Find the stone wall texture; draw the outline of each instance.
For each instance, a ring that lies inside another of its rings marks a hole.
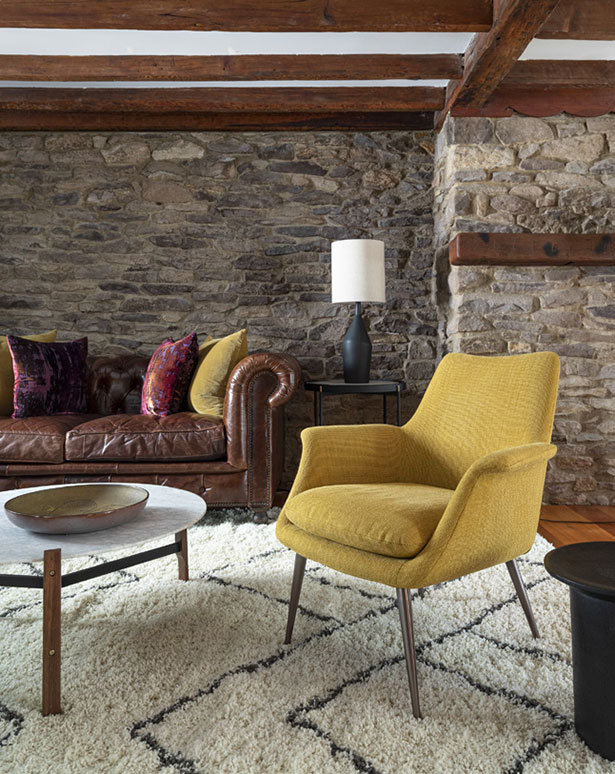
[[[387,304],[366,308],[374,351],[372,377],[402,379],[408,387],[403,413],[406,418],[436,367],[437,320],[432,295],[433,255],[433,134],[429,132],[321,133],[0,133],[0,303],[2,332],[28,333],[58,327],[60,341],[87,334],[92,354],[136,352],[147,356],[167,336],[178,337],[195,329],[199,334],[223,335],[247,326],[250,350],[286,351],[300,358],[306,379],[341,375],[340,343],[349,320],[350,307],[330,304],[330,240],[364,237],[383,239],[386,245]],[[381,400],[371,396],[325,400],[325,421],[381,421]],[[298,458],[300,429],[312,423],[312,400],[302,389],[288,409],[287,476],[291,477]]]
[[[300,358],[306,378],[335,377],[341,374],[340,342],[349,321],[350,307],[330,304],[330,241],[365,236],[386,241],[388,303],[366,308],[374,350],[372,378],[394,378],[406,382],[403,417],[408,418],[445,351],[497,354],[553,349],[562,357],[562,375],[554,438],[561,448],[548,473],[546,501],[603,504],[615,502],[615,267],[449,268],[447,246],[459,231],[615,233],[615,117],[538,119],[515,116],[501,119],[449,119],[437,140],[430,132],[315,133],[0,133],[0,261],[4,276],[0,291],[1,329],[23,334],[58,327],[61,340],[88,334],[92,353],[150,353],[164,337],[190,333],[222,335],[247,326],[250,349],[289,352]],[[372,395],[325,399],[325,422],[381,421],[381,399]],[[301,390],[288,409],[286,482],[291,481],[299,457],[299,430],[312,423],[312,397]]]
[[[615,115],[585,119],[559,116],[544,120],[517,116],[498,119],[449,119],[437,142],[435,182],[435,233],[440,341],[443,349],[479,354],[497,354],[552,350],[561,355],[562,369],[554,438],[560,452],[550,466],[545,495],[550,503],[615,504],[615,267],[545,267],[537,268],[459,267],[449,270],[445,247],[457,232],[516,232],[615,233]]]

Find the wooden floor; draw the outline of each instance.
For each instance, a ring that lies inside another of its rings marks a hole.
[[[542,507],[538,531],[546,539],[556,547],[573,543],[595,541],[615,541],[615,506],[584,506],[550,505]]]

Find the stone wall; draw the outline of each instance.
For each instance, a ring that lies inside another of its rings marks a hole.
[[[370,237],[385,240],[387,268],[387,304],[367,308],[374,350],[373,377],[403,379],[409,389],[404,408],[405,418],[435,369],[437,331],[434,306],[431,301],[433,221],[432,216],[433,135],[429,133],[380,132],[367,134],[297,132],[224,134],[174,133],[123,134],[103,133],[0,133],[0,263],[2,267],[1,329],[23,334],[58,327],[60,340],[88,335],[91,353],[137,352],[148,356],[165,336],[177,337],[195,329],[199,334],[222,335],[247,326],[250,350],[288,351],[300,359],[306,377],[336,377],[341,371],[340,343],[349,320],[350,307],[330,304],[330,241],[342,238]],[[326,401],[325,421],[380,421],[381,400],[363,396]],[[289,409],[287,477],[292,475],[298,454],[299,430],[312,422],[311,399],[302,390]]]
[[[499,119],[449,119],[437,142],[435,182],[435,235],[438,272],[438,307],[442,348],[478,354],[518,353],[549,349],[561,355],[562,369],[554,438],[560,449],[547,475],[546,500],[552,502],[615,504],[615,267],[566,267],[516,268],[458,267],[449,271],[446,247],[456,232],[481,231],[490,232],[615,233],[615,115],[584,119],[560,116],[544,120],[517,116]]]

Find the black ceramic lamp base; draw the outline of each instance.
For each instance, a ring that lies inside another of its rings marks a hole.
[[[370,371],[372,346],[361,315],[361,304],[357,303],[355,307],[355,315],[347,331],[342,343],[343,374],[345,383],[367,383],[370,379]]]

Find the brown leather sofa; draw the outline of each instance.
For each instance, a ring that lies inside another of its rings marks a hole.
[[[139,357],[98,358],[91,364],[89,384],[89,414],[44,416],[19,419],[0,417],[0,490],[54,484],[105,481],[153,483],[178,487],[200,494],[210,506],[249,506],[260,512],[270,507],[282,472],[284,456],[284,405],[298,388],[301,371],[298,362],[288,354],[256,353],[244,358],[234,370],[228,383],[222,419],[186,412],[160,417],[139,415],[141,390],[148,359]]]

